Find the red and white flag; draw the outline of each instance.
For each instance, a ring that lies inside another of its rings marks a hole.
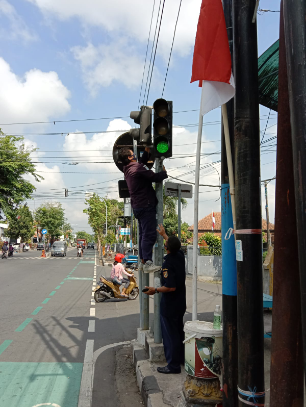
[[[212,230],[214,230],[215,226],[215,219],[214,212],[212,212]]]
[[[224,14],[221,0],[202,0],[202,2],[198,24],[194,52],[191,82],[199,81],[199,86],[202,86],[201,107],[201,114],[203,115],[229,101],[235,95],[235,88],[234,79],[232,73],[232,65]]]

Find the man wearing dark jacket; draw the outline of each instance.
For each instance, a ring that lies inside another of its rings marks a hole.
[[[145,151],[138,163],[132,150],[123,147],[119,152],[119,159],[124,165],[123,170],[128,187],[131,199],[131,205],[133,209],[134,216],[139,220],[139,254],[141,261],[139,269],[145,272],[154,272],[159,270],[161,266],[155,266],[152,261],[152,254],[153,246],[156,240],[156,206],[158,202],[155,191],[152,185],[153,182],[161,182],[168,177],[164,167],[162,172],[155,173],[146,167],[149,158],[150,148],[146,147]]]

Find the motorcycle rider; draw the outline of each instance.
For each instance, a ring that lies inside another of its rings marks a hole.
[[[7,242],[4,242],[3,246],[2,247],[2,257],[7,257],[7,253],[8,249]]]
[[[9,246],[9,256],[13,256],[14,249],[11,243]]]
[[[79,245],[77,251],[78,256],[81,257],[82,257],[83,253],[83,249],[82,249],[81,245]]]
[[[130,283],[129,279],[123,277],[123,273],[124,274],[130,277],[134,275],[134,273],[130,274],[127,272],[122,264],[122,258],[124,257],[123,255],[119,253],[120,254],[116,254],[113,265],[110,278],[108,280],[118,284],[120,285],[123,283],[125,284],[122,290],[121,295],[125,297],[129,296],[125,294],[127,289],[128,289]]]

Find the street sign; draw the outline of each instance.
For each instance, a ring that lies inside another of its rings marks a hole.
[[[130,217],[131,215],[131,206],[130,202],[127,203],[126,201],[124,204],[124,216],[126,217]]]
[[[130,235],[130,228],[121,228],[120,233],[122,235]]]
[[[46,229],[42,229],[41,233],[44,235],[47,234],[47,230]]]
[[[181,188],[181,197],[184,198],[192,198],[193,194],[193,190],[192,185],[188,184],[181,184],[169,182],[167,182],[164,184],[165,188],[165,195],[167,196],[178,197],[179,193],[179,184]]]

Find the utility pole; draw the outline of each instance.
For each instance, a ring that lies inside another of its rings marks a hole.
[[[234,229],[233,222],[232,208],[228,167],[224,129],[222,125],[221,146],[221,203],[222,245],[222,301],[223,323],[223,364],[224,368],[223,375],[223,388],[227,390],[223,392],[223,407],[238,407],[238,393],[237,389],[238,379],[238,349],[237,326],[237,274],[235,244],[235,237],[226,238],[227,231],[231,228]],[[223,6],[231,55],[233,61],[233,32],[232,9],[232,0],[223,0]],[[231,154],[234,158],[234,99],[232,99],[226,104],[231,150]]]
[[[264,344],[263,309],[262,254],[262,230],[260,176],[260,149],[258,83],[257,24],[252,22],[255,5],[254,0],[233,0],[234,71],[236,86],[234,106],[235,171],[236,221],[236,243],[238,308],[237,312],[238,344],[238,390],[239,406],[242,407],[251,402],[255,404],[265,404],[264,370]]]
[[[295,202],[294,181],[294,163],[292,153],[292,146],[286,56],[283,20],[283,3],[282,1],[280,19],[279,54],[278,112],[277,159],[276,185],[275,226],[273,285],[273,311],[271,344],[270,401],[271,407],[285,406],[290,407],[303,407],[304,385],[301,311],[301,302],[299,278],[299,258]],[[279,391],[280,382],[283,390]]]
[[[181,184],[178,184],[178,239],[181,240]]]
[[[159,293],[154,295],[154,343],[162,343],[162,337],[160,321],[160,307],[161,293]],[[156,196],[158,200],[157,211],[157,224],[163,224],[163,182],[155,183]],[[162,266],[164,250],[163,237],[157,233],[157,247],[155,247],[155,264]],[[156,158],[155,164],[156,172],[162,171],[163,167],[163,158]],[[160,278],[160,271],[154,273],[154,287],[161,287]]]
[[[265,190],[265,195],[266,203],[265,207],[266,213],[267,231],[267,237],[268,249],[271,245],[271,237],[269,227],[269,215],[268,198],[268,192],[267,188],[268,182],[266,181],[264,182]]]
[[[287,0],[283,2],[284,10],[284,20],[286,51],[286,59],[288,74],[290,114],[292,133],[292,145],[293,151],[294,173],[296,212],[298,240],[299,256],[300,289],[302,294],[301,298],[302,312],[304,371],[306,370],[306,298],[305,294],[306,288],[306,252],[305,248],[306,244],[306,191],[305,187],[306,183],[306,84],[306,56],[305,52],[306,46],[306,25],[305,21],[306,9],[306,3],[302,0]]]

